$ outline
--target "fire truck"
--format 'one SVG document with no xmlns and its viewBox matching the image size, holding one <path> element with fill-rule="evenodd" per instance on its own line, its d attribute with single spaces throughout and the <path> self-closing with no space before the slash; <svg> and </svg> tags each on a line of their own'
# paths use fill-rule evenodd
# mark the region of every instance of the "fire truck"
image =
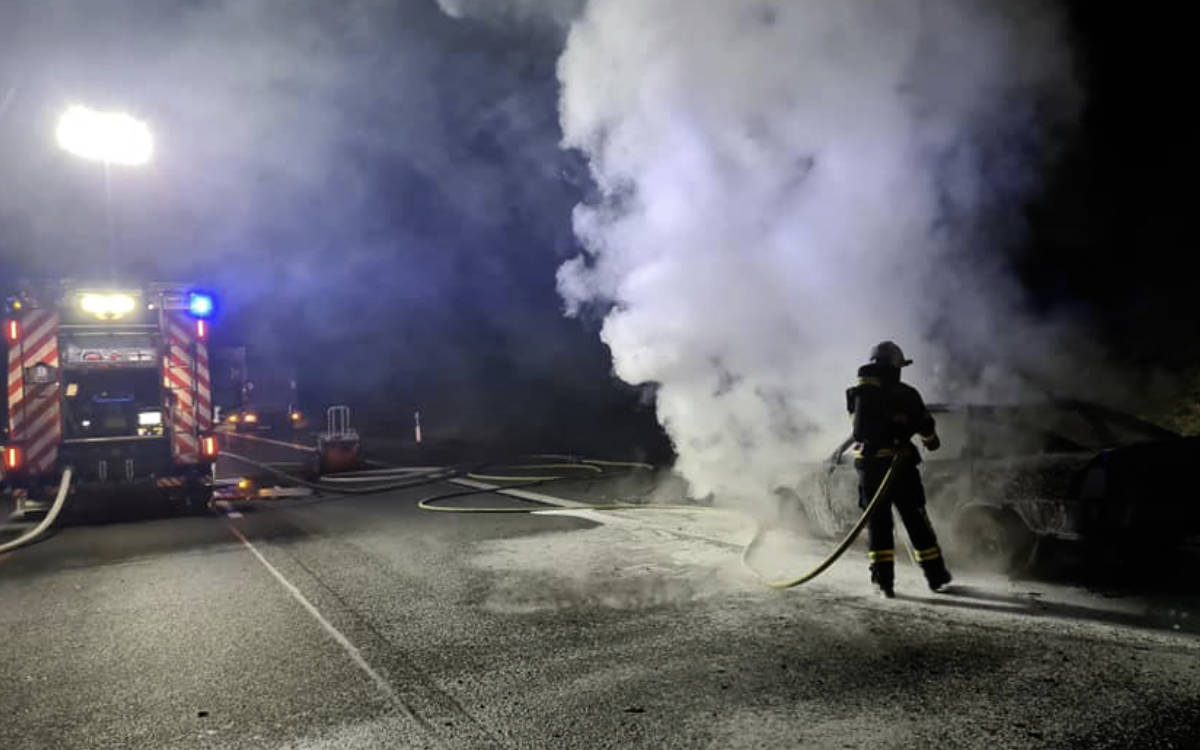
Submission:
<svg viewBox="0 0 1200 750">
<path fill-rule="evenodd" d="M 208 347 L 214 304 L 211 294 L 184 285 L 157 283 L 136 288 L 61 283 L 21 289 L 5 299 L 2 336 L 7 360 L 6 430 L 0 431 L 0 487 L 10 494 L 17 513 L 46 508 L 67 466 L 73 467 L 71 496 L 115 498 L 144 494 L 193 506 L 209 502 L 217 443 L 213 433 Z"/>
</svg>

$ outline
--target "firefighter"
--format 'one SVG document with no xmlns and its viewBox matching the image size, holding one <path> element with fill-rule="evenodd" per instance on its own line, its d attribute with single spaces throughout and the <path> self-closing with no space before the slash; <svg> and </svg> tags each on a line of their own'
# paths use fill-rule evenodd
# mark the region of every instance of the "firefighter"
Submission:
<svg viewBox="0 0 1200 750">
<path fill-rule="evenodd" d="M 895 456 L 900 456 L 888 492 L 881 500 L 868 525 L 869 560 L 871 580 L 880 595 L 894 598 L 894 562 L 895 558 L 892 507 L 896 507 L 907 531 L 915 559 L 921 567 L 932 591 L 940 591 L 951 579 L 925 509 L 925 494 L 918 468 L 921 459 L 910 438 L 919 436 L 926 450 L 933 451 L 941 447 L 934 420 L 916 389 L 900 381 L 900 370 L 911 363 L 895 343 L 885 340 L 872 349 L 869 363 L 859 368 L 857 384 L 847 390 L 847 407 L 853 419 L 853 437 L 856 442 L 855 465 L 859 478 L 859 505 L 865 509 L 874 496 Z"/>
</svg>

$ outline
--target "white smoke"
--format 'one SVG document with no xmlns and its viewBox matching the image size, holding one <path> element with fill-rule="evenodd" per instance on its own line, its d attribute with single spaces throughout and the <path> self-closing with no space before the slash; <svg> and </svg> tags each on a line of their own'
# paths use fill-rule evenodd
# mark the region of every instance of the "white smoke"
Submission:
<svg viewBox="0 0 1200 750">
<path fill-rule="evenodd" d="M 894 338 L 919 365 L 906 371 L 930 397 L 943 396 L 948 357 L 982 366 L 984 376 L 1016 357 L 1014 371 L 1031 372 L 1053 347 L 1055 329 L 1035 328 L 1020 312 L 1016 285 L 1007 279 L 998 252 L 1021 236 L 1020 201 L 1032 194 L 1052 136 L 1069 125 L 1077 105 L 1069 52 L 1058 17 L 1048 3 L 977 0 L 774 0 L 592 0 L 571 29 L 559 67 L 564 145 L 586 153 L 600 195 L 575 211 L 575 228 L 587 251 L 559 270 L 559 286 L 570 312 L 605 310 L 602 338 L 612 350 L 615 373 L 628 383 L 657 385 L 657 411 L 679 454 L 677 466 L 696 494 L 745 504 L 800 481 L 802 461 L 827 455 L 847 432 L 843 392 L 874 342 Z"/>
<path fill-rule="evenodd" d="M 1007 251 L 1024 239 L 1023 209 L 1062 138 L 1069 135 L 1081 102 L 1064 22 L 1053 0 L 513 0 L 438 0 L 446 13 L 489 21 L 546 22 L 569 28 L 560 66 L 562 146 L 580 150 L 589 160 L 597 196 L 575 210 L 574 223 L 585 253 L 561 266 L 557 280 L 569 314 L 600 314 L 617 376 L 630 383 L 654 386 L 658 413 L 678 452 L 677 470 L 689 481 L 692 493 L 754 508 L 780 487 L 795 487 L 805 472 L 804 463 L 826 456 L 848 432 L 842 393 L 874 342 L 896 339 L 918 363 L 904 373 L 932 399 L 1019 398 L 1032 387 L 1054 392 L 1073 365 L 1099 357 L 1068 323 L 1037 320 L 1023 308 L 1019 286 L 1006 270 Z"/>
<path fill-rule="evenodd" d="M 505 0 L 501 2 L 494 0 L 437 0 L 438 5 L 445 14 L 457 19 L 468 17 L 494 22 L 501 21 L 524 23 L 547 21 L 558 26 L 565 26 L 577 17 L 588 0 Z"/>
</svg>

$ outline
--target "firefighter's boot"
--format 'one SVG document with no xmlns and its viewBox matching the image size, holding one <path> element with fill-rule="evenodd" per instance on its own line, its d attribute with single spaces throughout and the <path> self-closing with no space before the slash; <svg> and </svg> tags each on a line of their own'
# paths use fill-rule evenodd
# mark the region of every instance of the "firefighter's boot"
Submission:
<svg viewBox="0 0 1200 750">
<path fill-rule="evenodd" d="M 875 590 L 878 595 L 889 599 L 894 598 L 894 562 L 877 562 L 870 565 L 871 581 Z"/>
<path fill-rule="evenodd" d="M 868 553 L 870 576 L 871 581 L 877 593 L 886 598 L 894 598 L 894 549 L 870 549 Z"/>
<path fill-rule="evenodd" d="M 935 543 L 926 548 L 914 550 L 913 557 L 922 569 L 930 589 L 935 592 L 939 592 L 952 581 L 952 577 L 946 567 L 938 545 Z"/>
<path fill-rule="evenodd" d="M 945 565 L 944 560 L 937 558 L 937 559 L 921 563 L 930 591 L 939 592 L 944 591 L 944 587 L 952 581 L 952 577 Z"/>
</svg>

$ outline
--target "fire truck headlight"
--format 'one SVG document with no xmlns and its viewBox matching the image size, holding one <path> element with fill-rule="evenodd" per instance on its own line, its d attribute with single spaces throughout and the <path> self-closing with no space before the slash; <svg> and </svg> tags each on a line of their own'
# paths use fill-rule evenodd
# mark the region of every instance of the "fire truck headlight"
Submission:
<svg viewBox="0 0 1200 750">
<path fill-rule="evenodd" d="M 257 415 L 253 413 L 244 414 L 243 421 L 249 423 L 257 423 L 258 419 Z"/>
<path fill-rule="evenodd" d="M 133 311 L 136 305 L 134 297 L 127 294 L 108 294 L 86 293 L 80 296 L 79 305 L 82 310 L 102 319 L 115 319 L 123 316 Z"/>
<path fill-rule="evenodd" d="M 192 292 L 189 296 L 189 312 L 194 316 L 198 318 L 206 318 L 212 315 L 214 307 L 214 301 L 212 296 L 205 294 Z"/>
</svg>

